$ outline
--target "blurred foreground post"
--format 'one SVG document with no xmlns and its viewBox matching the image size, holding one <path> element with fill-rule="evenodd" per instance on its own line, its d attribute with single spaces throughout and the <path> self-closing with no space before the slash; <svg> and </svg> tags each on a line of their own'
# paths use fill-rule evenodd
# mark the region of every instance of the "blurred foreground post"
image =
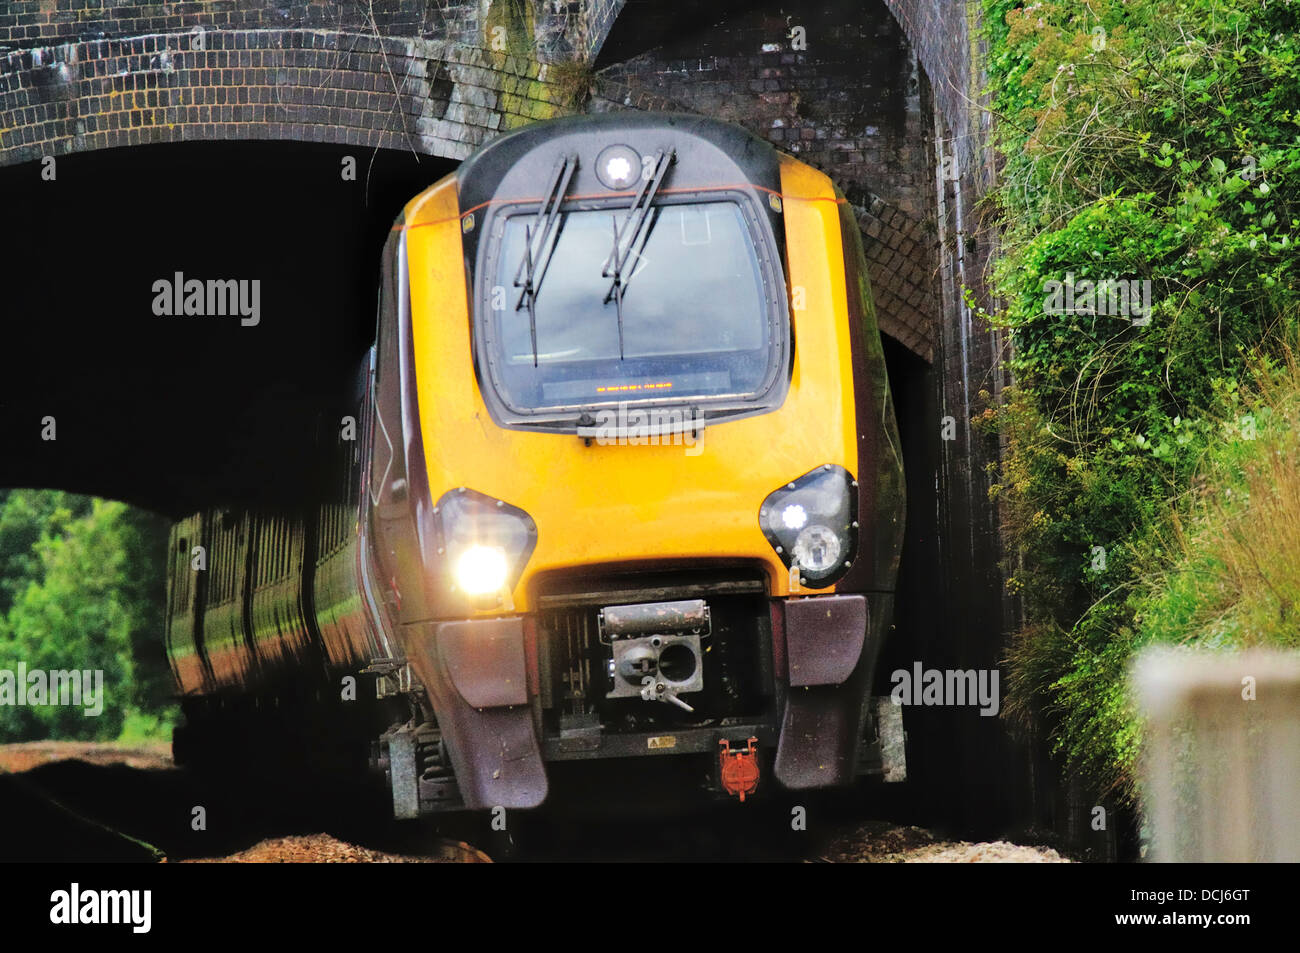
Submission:
<svg viewBox="0 0 1300 953">
<path fill-rule="evenodd" d="M 1258 650 L 1212 654 L 1151 648 L 1140 655 L 1132 673 L 1136 696 L 1145 722 L 1141 771 L 1142 795 L 1153 851 L 1149 859 L 1165 862 L 1300 862 L 1300 654 Z"/>
</svg>

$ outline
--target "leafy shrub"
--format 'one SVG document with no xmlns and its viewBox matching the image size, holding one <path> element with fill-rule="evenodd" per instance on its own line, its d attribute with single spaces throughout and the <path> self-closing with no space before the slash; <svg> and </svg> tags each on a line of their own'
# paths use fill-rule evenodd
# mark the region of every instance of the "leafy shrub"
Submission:
<svg viewBox="0 0 1300 953">
<path fill-rule="evenodd" d="M 1223 455 L 1234 440 L 1218 419 L 1240 404 L 1252 356 L 1277 353 L 1300 285 L 1296 197 L 1300 168 L 1300 5 L 1250 0 L 1058 0 L 1028 5 L 1010 0 L 984 0 L 992 99 L 1004 168 L 995 201 L 1003 237 L 993 279 L 1001 307 L 987 319 L 1010 332 L 1015 385 L 979 423 L 1006 436 L 1008 450 L 993 490 L 1000 500 L 1011 551 L 1007 584 L 1023 596 L 1026 622 L 1012 649 L 1009 712 L 1022 719 L 1047 716 L 1057 750 L 1101 787 L 1129 795 L 1136 730 L 1122 685 L 1130 654 L 1144 639 L 1181 640 L 1172 608 L 1159 635 L 1137 618 L 1154 572 L 1174 556 L 1178 519 L 1193 505 L 1187 493 L 1208 455 Z M 1055 308 L 1048 289 L 1073 277 L 1075 282 L 1121 279 L 1150 283 L 1149 323 Z"/>
</svg>

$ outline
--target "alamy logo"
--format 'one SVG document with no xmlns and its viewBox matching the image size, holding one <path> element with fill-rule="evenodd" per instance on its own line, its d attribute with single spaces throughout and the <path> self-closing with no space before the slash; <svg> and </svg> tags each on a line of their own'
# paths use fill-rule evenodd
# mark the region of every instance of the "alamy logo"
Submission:
<svg viewBox="0 0 1300 953">
<path fill-rule="evenodd" d="M 75 881 L 68 890 L 56 890 L 51 895 L 50 923 L 65 925 L 87 924 L 92 925 L 130 924 L 134 933 L 148 933 L 151 928 L 151 890 L 82 890 Z"/>
<path fill-rule="evenodd" d="M 599 411 L 596 416 L 595 441 L 601 445 L 616 445 L 685 446 L 687 456 L 696 456 L 704 450 L 699 436 L 705 425 L 705 414 L 697 408 L 689 410 L 681 407 L 669 408 L 630 408 L 625 401 L 619 403 L 617 410 L 609 409 Z"/>
<path fill-rule="evenodd" d="M 256 326 L 260 321 L 260 279 L 247 280 L 225 279 L 186 279 L 182 272 L 175 272 L 173 279 L 159 279 L 153 283 L 152 290 L 155 295 L 152 306 L 155 316 L 241 316 L 241 326 Z"/>
<path fill-rule="evenodd" d="M 1043 288 L 1045 296 L 1044 311 L 1049 314 L 1099 315 L 1126 318 L 1135 326 L 1144 326 L 1150 323 L 1152 287 L 1151 280 L 1111 278 L 1094 281 L 1085 279 L 1076 281 L 1073 272 L 1067 272 L 1064 281 L 1050 280 L 1045 282 Z"/>
<path fill-rule="evenodd" d="M 894 686 L 890 697 L 894 705 L 942 706 L 947 707 L 980 705 L 980 716 L 996 716 L 1000 709 L 999 686 L 999 670 L 951 670 L 923 669 L 921 661 L 915 661 L 911 671 L 899 668 L 890 675 Z"/>
<path fill-rule="evenodd" d="M 16 670 L 0 669 L 0 706 L 63 706 L 82 707 L 87 718 L 101 715 L 104 707 L 103 670 L 28 670 L 25 663 L 19 662 Z"/>
</svg>

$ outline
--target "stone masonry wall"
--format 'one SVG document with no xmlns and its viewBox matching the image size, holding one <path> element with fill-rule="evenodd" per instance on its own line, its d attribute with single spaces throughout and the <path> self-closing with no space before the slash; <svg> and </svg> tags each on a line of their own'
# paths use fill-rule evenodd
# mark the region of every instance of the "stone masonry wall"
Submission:
<svg viewBox="0 0 1300 953">
<path fill-rule="evenodd" d="M 295 139 L 403 149 L 460 159 L 499 130 L 570 111 L 586 93 L 584 61 L 590 34 L 582 5 L 527 0 L 438 4 L 415 0 L 377 0 L 372 17 L 358 4 L 240 0 L 112 5 L 104 0 L 14 0 L 0 11 L 0 164 L 29 161 L 61 152 L 196 139 Z M 616 9 L 616 0 L 602 0 L 589 8 L 609 18 Z"/>
</svg>

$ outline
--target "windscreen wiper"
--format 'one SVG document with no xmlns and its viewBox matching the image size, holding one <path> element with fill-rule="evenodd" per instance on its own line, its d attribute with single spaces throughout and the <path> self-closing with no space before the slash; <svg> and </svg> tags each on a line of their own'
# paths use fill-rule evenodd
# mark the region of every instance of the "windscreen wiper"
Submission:
<svg viewBox="0 0 1300 953">
<path fill-rule="evenodd" d="M 529 313 L 531 341 L 535 368 L 538 364 L 537 333 L 535 304 L 542 280 L 558 239 L 548 245 L 552 230 L 559 217 L 559 211 L 577 164 L 576 155 L 560 156 L 555 166 L 548 187 L 533 224 L 525 227 L 525 250 L 514 279 L 514 286 L 522 289 L 515 310 L 516 312 L 526 305 Z"/>
<path fill-rule="evenodd" d="M 653 174 L 644 180 L 632 203 L 628 208 L 621 229 L 616 218 L 613 222 L 613 247 L 602 269 L 602 277 L 612 277 L 612 283 L 602 302 L 607 305 L 611 299 L 615 300 L 617 313 L 620 361 L 624 356 L 622 296 L 632 276 L 622 274 L 626 265 L 637 260 L 653 226 L 653 218 L 650 214 L 651 204 L 659 189 L 668 168 L 675 160 L 675 150 L 660 150 L 656 156 Z"/>
</svg>

